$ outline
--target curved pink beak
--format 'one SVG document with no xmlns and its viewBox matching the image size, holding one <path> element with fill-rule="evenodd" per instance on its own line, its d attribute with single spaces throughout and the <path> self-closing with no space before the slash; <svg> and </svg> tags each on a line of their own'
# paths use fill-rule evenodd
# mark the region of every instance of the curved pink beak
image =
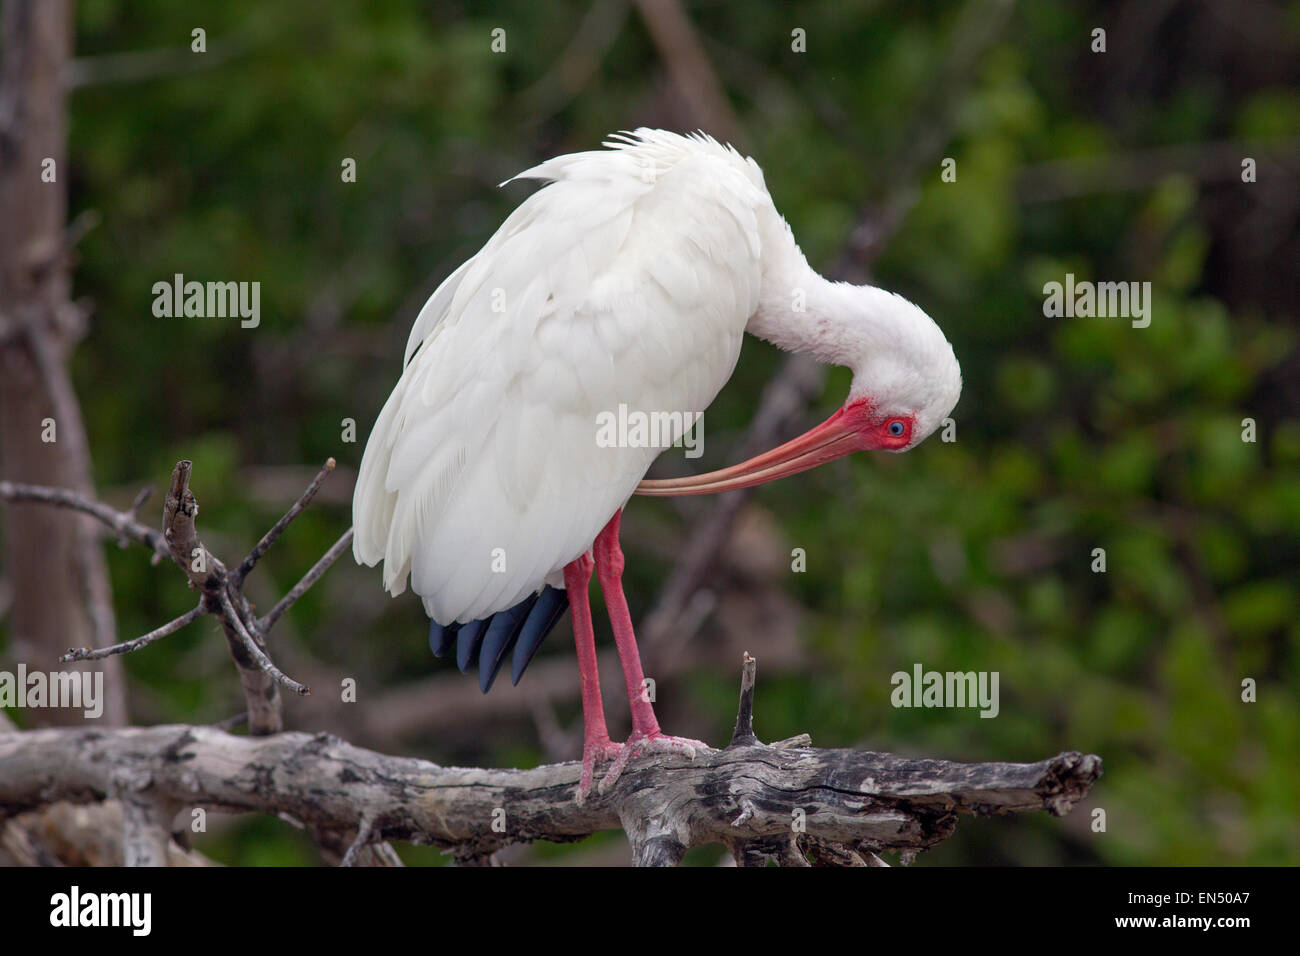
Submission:
<svg viewBox="0 0 1300 956">
<path fill-rule="evenodd" d="M 875 447 L 864 432 L 869 405 L 866 401 L 859 401 L 840 409 L 826 421 L 787 443 L 736 465 L 700 475 L 658 480 L 643 480 L 637 485 L 636 493 L 651 496 L 684 496 L 717 493 L 751 487 L 801 472 L 857 451 Z"/>
</svg>

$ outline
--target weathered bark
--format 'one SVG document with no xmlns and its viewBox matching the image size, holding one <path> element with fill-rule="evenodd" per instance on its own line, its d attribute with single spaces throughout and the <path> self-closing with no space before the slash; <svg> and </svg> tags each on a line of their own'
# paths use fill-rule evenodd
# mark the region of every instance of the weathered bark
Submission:
<svg viewBox="0 0 1300 956">
<path fill-rule="evenodd" d="M 42 810 L 20 815 L 10 820 L 7 826 L 0 822 L 0 866 L 122 866 L 127 858 L 127 831 L 122 802 L 109 800 L 101 803 L 83 804 L 56 803 Z M 166 841 L 166 866 L 214 866 L 214 862 L 197 851 L 182 846 L 172 839 Z"/>
<path fill-rule="evenodd" d="M 273 677 L 260 666 L 242 639 L 236 621 L 239 606 L 245 603 L 239 589 L 227 589 L 228 574 L 223 564 L 204 547 L 198 535 L 196 524 L 198 504 L 189 486 L 192 463 L 185 459 L 176 465 L 164 504 L 164 537 L 174 560 L 187 576 L 192 587 L 203 594 L 207 610 L 221 620 L 231 654 L 237 668 L 248 709 L 249 732 L 260 735 L 275 733 L 283 728 L 282 708 L 278 685 Z M 265 653 L 265 640 L 254 630 L 250 636 Z M 230 602 L 233 614 L 223 614 L 223 601 Z M 246 615 L 252 620 L 251 607 Z"/>
<path fill-rule="evenodd" d="M 71 647 L 57 659 L 63 662 L 102 660 L 141 649 L 176 632 L 202 615 L 213 615 L 221 622 L 244 689 L 247 711 L 242 717 L 251 734 L 277 733 L 283 727 L 279 684 L 305 697 L 311 690 L 280 671 L 268 656 L 266 637 L 279 619 L 351 545 L 352 529 L 346 531 L 287 594 L 263 618 L 258 618 L 242 590 L 245 577 L 310 502 L 325 479 L 335 468 L 335 459 L 329 458 L 306 490 L 232 573 L 203 545 L 197 530 L 198 503 L 189 486 L 193 463 L 185 459 L 175 465 L 163 509 L 163 528 L 160 533 L 141 523 L 135 515 L 148 495 L 147 489 L 137 496 L 133 509 L 123 513 L 83 495 L 64 489 L 0 481 L 0 501 L 37 503 L 80 512 L 111 528 L 123 545 L 132 540 L 152 550 L 155 563 L 166 555 L 182 569 L 192 590 L 200 592 L 200 603 L 190 611 L 138 638 L 101 648 Z"/>
<path fill-rule="evenodd" d="M 3 56 L 0 60 L 0 284 L 0 464 L 7 479 L 92 493 L 91 465 L 84 425 L 65 364 L 85 321 L 71 301 L 65 224 L 67 209 L 63 73 L 72 47 L 72 14 L 68 0 L 8 0 L 3 11 Z M 15 660 L 47 671 L 69 645 L 106 646 L 116 639 L 107 569 L 97 531 L 87 518 L 24 505 L 5 505 L 5 564 L 14 596 L 10 619 Z M 120 661 L 105 661 L 106 722 L 125 722 L 125 699 Z M 80 716 L 70 710 L 49 709 L 33 713 L 34 720 L 50 723 L 80 722 Z M 44 421 L 53 420 L 57 441 L 43 441 Z M 55 181 L 42 181 L 43 163 L 53 160 Z"/>
<path fill-rule="evenodd" d="M 284 733 L 266 737 L 237 737 L 209 727 L 163 726 L 112 730 L 38 730 L 0 735 L 0 816 L 35 809 L 57 800 L 84 803 L 124 794 L 162 808 L 194 807 L 288 815 L 314 831 L 364 830 L 372 840 L 399 840 L 447 847 L 464 860 L 483 860 L 505 845 L 538 840 L 569 842 L 601 830 L 623 828 L 631 839 L 637 863 L 675 863 L 689 846 L 723 842 L 745 863 L 765 860 L 841 862 L 836 855 L 856 854 L 865 862 L 883 850 L 911 852 L 932 846 L 953 832 L 959 813 L 984 815 L 1044 810 L 1063 815 L 1086 793 L 1101 772 L 1099 757 L 1071 752 L 1031 764 L 994 763 L 968 764 L 911 759 L 880 753 L 749 743 L 688 758 L 667 756 L 634 760 L 611 791 L 580 804 L 573 800 L 581 766 L 575 762 L 521 770 L 443 768 L 423 760 L 387 756 L 355 747 L 333 736 Z"/>
</svg>

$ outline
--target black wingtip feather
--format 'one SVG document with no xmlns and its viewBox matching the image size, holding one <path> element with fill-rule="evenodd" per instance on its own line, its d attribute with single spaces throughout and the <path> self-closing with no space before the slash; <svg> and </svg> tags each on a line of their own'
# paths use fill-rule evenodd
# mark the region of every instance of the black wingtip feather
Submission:
<svg viewBox="0 0 1300 956">
<path fill-rule="evenodd" d="M 568 591 L 547 586 L 539 592 L 510 608 L 485 618 L 464 624 L 454 623 L 445 626 L 430 621 L 429 646 L 436 657 L 443 657 L 455 646 L 457 667 L 466 674 L 471 666 L 478 665 L 480 687 L 485 694 L 491 687 L 512 650 L 512 684 L 517 685 L 527 667 L 545 639 L 569 606 Z"/>
<path fill-rule="evenodd" d="M 569 606 L 569 598 L 567 590 L 546 586 L 539 595 L 520 630 L 515 645 L 512 663 L 512 684 L 517 685 L 527 667 L 545 639 Z"/>
<path fill-rule="evenodd" d="M 444 626 L 430 620 L 429 645 L 435 657 L 441 658 L 450 650 L 461 625 L 456 623 Z"/>
<path fill-rule="evenodd" d="M 508 610 L 496 613 L 492 618 L 483 640 L 479 654 L 479 679 L 481 691 L 487 693 L 495 679 L 507 655 L 514 645 L 529 613 L 537 600 L 538 595 L 534 594 Z"/>
<path fill-rule="evenodd" d="M 457 654 L 457 665 L 461 673 L 467 673 L 470 666 L 477 658 L 484 631 L 487 625 L 488 620 L 477 620 L 463 625 L 456 636 Z"/>
</svg>

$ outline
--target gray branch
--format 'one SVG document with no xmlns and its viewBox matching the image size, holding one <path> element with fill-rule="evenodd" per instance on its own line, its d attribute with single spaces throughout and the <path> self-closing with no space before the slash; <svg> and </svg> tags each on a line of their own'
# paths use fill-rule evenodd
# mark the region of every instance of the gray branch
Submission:
<svg viewBox="0 0 1300 956">
<path fill-rule="evenodd" d="M 270 631 L 279 619 L 324 573 L 351 545 L 355 529 L 349 528 L 327 551 L 303 577 L 272 609 L 267 615 L 256 622 L 258 630 L 264 634 Z"/>
<path fill-rule="evenodd" d="M 752 712 L 753 661 L 746 661 L 738 733 L 729 747 L 688 758 L 660 755 L 633 760 L 613 789 L 577 804 L 578 761 L 519 770 L 445 768 L 419 759 L 389 756 L 353 746 L 328 734 L 283 733 L 260 737 L 235 737 L 213 727 L 169 726 L 104 730 L 46 729 L 0 735 L 0 817 L 40 808 L 58 800 L 86 804 L 115 796 L 173 814 L 178 806 L 265 813 L 294 819 L 313 832 L 355 833 L 347 863 L 371 842 L 394 840 L 444 847 L 464 862 L 482 862 L 507 845 L 541 840 L 568 843 L 602 830 L 623 829 L 639 865 L 674 865 L 693 846 L 722 842 L 742 865 L 881 865 L 880 852 L 901 851 L 905 860 L 951 835 L 961 814 L 984 816 L 1039 811 L 1063 816 L 1085 795 L 1102 772 L 1100 758 L 1071 751 L 1034 763 L 957 763 L 864 751 L 812 748 L 803 737 L 767 746 L 746 732 Z"/>
<path fill-rule="evenodd" d="M 184 459 L 175 466 L 163 509 L 163 529 L 161 533 L 142 524 L 136 516 L 151 488 L 138 494 L 130 510 L 122 512 L 77 492 L 64 489 L 0 481 L 0 501 L 38 503 L 77 510 L 98 519 L 118 536 L 120 542 L 137 541 L 152 550 L 156 559 L 169 555 L 185 574 L 191 587 L 202 594 L 198 607 L 140 637 L 98 648 L 75 647 L 59 658 L 64 662 L 106 659 L 138 650 L 174 633 L 206 613 L 220 620 L 246 697 L 249 732 L 257 734 L 276 733 L 283 727 L 279 689 L 282 684 L 300 696 L 309 694 L 308 687 L 282 673 L 269 658 L 265 638 L 276 622 L 319 578 L 348 547 L 353 533 L 350 528 L 264 618 L 258 619 L 242 590 L 244 579 L 294 519 L 303 512 L 335 465 L 331 457 L 296 502 L 232 573 L 204 547 L 197 530 L 198 503 L 189 485 L 193 463 Z"/>
<path fill-rule="evenodd" d="M 243 581 L 278 538 L 284 533 L 290 523 L 298 517 L 315 496 L 321 485 L 336 467 L 335 458 L 329 457 L 307 488 L 285 514 L 263 537 L 235 571 L 230 574 L 231 583 L 236 588 L 240 588 Z"/>
<path fill-rule="evenodd" d="M 168 555 L 168 546 L 160 532 L 144 525 L 135 517 L 135 506 L 129 512 L 120 512 L 103 503 L 66 489 L 32 485 L 0 480 L 0 500 L 15 502 L 28 502 L 52 505 L 79 511 L 94 517 L 116 533 L 120 542 L 136 541 L 155 553 L 155 561 Z"/>
</svg>

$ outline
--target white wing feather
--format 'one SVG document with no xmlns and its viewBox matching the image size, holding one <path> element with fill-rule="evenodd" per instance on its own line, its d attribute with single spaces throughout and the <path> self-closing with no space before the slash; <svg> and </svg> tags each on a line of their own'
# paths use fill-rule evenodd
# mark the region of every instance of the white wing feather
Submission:
<svg viewBox="0 0 1300 956">
<path fill-rule="evenodd" d="M 517 603 L 589 548 L 596 534 L 631 494 L 662 447 L 604 448 L 597 446 L 597 415 L 625 406 L 637 411 L 703 411 L 733 371 L 746 323 L 756 308 L 760 282 L 759 210 L 770 203 L 757 167 L 708 138 L 641 130 L 604 150 L 558 157 L 515 177 L 554 180 L 522 203 L 481 250 L 438 287 L 415 321 L 406 349 L 407 365 L 371 431 L 354 496 L 354 556 L 365 565 L 384 560 L 384 584 L 395 596 L 405 589 L 408 575 L 430 616 L 441 624 L 479 619 Z"/>
</svg>

